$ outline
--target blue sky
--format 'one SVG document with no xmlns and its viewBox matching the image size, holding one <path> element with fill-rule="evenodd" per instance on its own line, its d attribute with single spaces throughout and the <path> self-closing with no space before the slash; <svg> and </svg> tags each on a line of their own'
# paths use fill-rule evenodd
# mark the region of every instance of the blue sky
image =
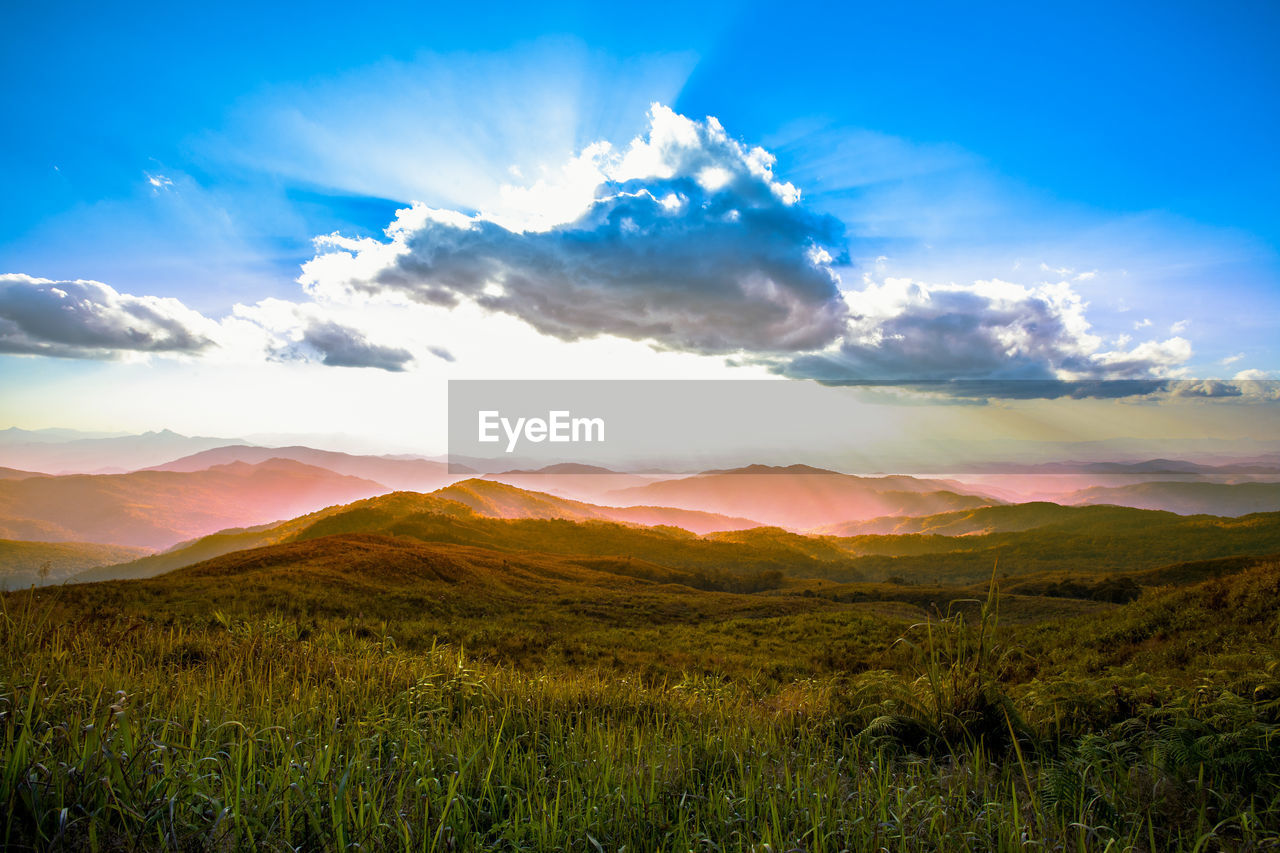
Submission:
<svg viewBox="0 0 1280 853">
<path fill-rule="evenodd" d="M 454 322 L 501 349 L 516 322 L 549 369 L 583 360 L 573 346 L 615 347 L 621 372 L 649 374 L 704 358 L 787 375 L 842 374 L 935 378 L 960 352 L 965 377 L 1157 372 L 1187 377 L 1280 376 L 1275 319 L 1280 308 L 1280 53 L 1280 6 L 1261 3 L 1099 4 L 696 4 L 511 6 L 478 14 L 473 7 L 226 4 L 207 10 L 136 4 L 127 12 L 86 4 L 51 10 L 28 4 L 8 11 L 0 36 L 0 199 L 0 272 L 16 275 L 0 308 L 17 325 L 1 359 L 8 420 L 34 426 L 85 416 L 53 398 L 115 383 L 148 400 L 199 370 L 214 388 L 242 381 L 243 359 L 204 357 L 248 347 L 249 329 L 280 339 L 261 345 L 283 382 L 370 382 L 371 373 L 501 372 L 504 359 L 379 325 L 380 308 L 339 301 L 334 282 L 298 282 L 321 234 L 377 239 L 410 202 L 498 223 L 456 265 L 500 271 L 506 295 L 485 294 L 483 281 L 436 290 L 434 267 L 399 290 L 349 285 L 369 299 L 394 298 L 451 309 Z M 602 139 L 616 152 L 654 131 L 653 102 L 704 128 L 697 156 L 738 157 L 705 141 L 708 115 L 746 152 L 760 145 L 775 158 L 763 186 L 794 187 L 800 199 L 752 219 L 769 239 L 713 231 L 732 253 L 780 273 L 784 298 L 740 307 L 724 301 L 711 278 L 685 282 L 665 267 L 638 268 L 661 288 L 688 295 L 680 316 L 631 321 L 639 302 L 614 299 L 623 283 L 589 291 L 593 301 L 571 319 L 562 315 L 583 293 L 578 271 L 518 293 L 529 277 L 513 258 L 529 251 L 594 270 L 619 245 L 634 259 L 657 247 L 675 258 L 682 249 L 655 236 L 685 233 L 683 223 L 638 232 L 649 243 L 611 241 L 581 225 L 513 247 L 507 237 L 526 227 L 507 189 L 574 180 L 562 168 Z M 76 297 L 181 331 L 125 345 L 100 329 L 81 341 L 68 328 L 41 339 L 42 282 L 103 282 Z M 826 262 L 797 254 L 813 242 L 824 216 L 841 226 Z M 414 222 L 418 242 L 452 239 L 451 224 Z M 838 282 L 830 293 L 815 291 L 794 261 Z M 806 317 L 763 327 L 761 317 L 804 309 Z M 595 187 L 624 185 L 618 169 L 604 168 Z M 652 176 L 630 171 L 631 189 L 657 190 Z M 1012 345 L 1001 330 L 1019 323 L 1028 339 Z M 632 216 L 635 211 L 596 207 L 597 217 Z M 801 229 L 802 243 L 787 244 L 780 228 Z M 853 324 L 824 338 L 827 321 Z M 680 194 L 679 172 L 662 189 Z"/>
</svg>

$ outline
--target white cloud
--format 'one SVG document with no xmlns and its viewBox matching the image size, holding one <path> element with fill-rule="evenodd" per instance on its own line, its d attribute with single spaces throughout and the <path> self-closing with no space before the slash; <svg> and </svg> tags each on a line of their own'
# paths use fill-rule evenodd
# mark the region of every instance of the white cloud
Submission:
<svg viewBox="0 0 1280 853">
<path fill-rule="evenodd" d="M 801 355 L 780 368 L 789 375 L 837 381 L 876 380 L 1024 379 L 1073 381 L 1107 379 L 1141 379 L 1176 376 L 1191 354 L 1190 344 L 1183 338 L 1143 342 L 1128 350 L 1129 336 L 1122 336 L 1116 350 L 1102 351 L 1102 339 L 1092 331 L 1086 315 L 1087 303 L 1065 282 L 1030 287 L 998 280 L 979 281 L 969 285 L 928 285 L 907 279 L 871 280 L 868 276 L 865 289 L 845 294 L 852 315 L 843 341 L 821 353 Z"/>
<path fill-rule="evenodd" d="M 197 353 L 213 346 L 217 325 L 175 299 L 122 293 L 103 283 L 89 280 L 57 281 L 17 274 L 0 275 L 0 352 L 91 359 L 115 358 L 127 353 Z"/>
</svg>

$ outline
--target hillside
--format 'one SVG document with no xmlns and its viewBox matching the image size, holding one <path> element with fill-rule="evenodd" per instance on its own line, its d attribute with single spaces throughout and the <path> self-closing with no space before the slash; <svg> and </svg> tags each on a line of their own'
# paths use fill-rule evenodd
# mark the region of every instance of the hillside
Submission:
<svg viewBox="0 0 1280 853">
<path fill-rule="evenodd" d="M 144 549 L 79 542 L 50 542 L 0 540 L 0 588 L 17 589 L 29 586 L 59 583 L 89 568 L 121 563 L 145 553 Z"/>
<path fill-rule="evenodd" d="M 992 507 L 996 519 L 951 513 L 918 522 L 922 529 L 966 529 L 978 523 L 984 531 L 1000 521 L 1006 529 L 950 536 L 934 532 L 848 536 L 805 536 L 778 528 L 759 527 L 698 535 L 674 526 L 639 526 L 593 515 L 610 510 L 474 479 L 427 495 L 399 492 L 328 509 L 281 524 L 218 534 L 133 563 L 90 570 L 76 580 L 150 576 L 241 549 L 350 534 L 402 537 L 423 542 L 471 546 L 512 553 L 537 553 L 610 561 L 610 572 L 668 579 L 707 589 L 760 589 L 783 586 L 791 579 L 819 578 L 842 582 L 899 578 L 914 583 L 968 584 L 989 578 L 993 565 L 1012 578 L 1061 571 L 1088 578 L 1149 569 L 1178 562 L 1280 552 L 1280 513 L 1230 519 L 1111 507 L 1057 507 L 1043 504 L 1020 507 Z"/>
<path fill-rule="evenodd" d="M 926 534 L 952 536 L 1023 531 L 1058 523 L 1091 523 L 1101 521 L 1107 523 L 1139 523 L 1146 516 L 1142 510 L 1127 512 L 1121 507 L 1100 508 L 1069 506 L 1040 501 L 1017 504 L 994 506 L 914 517 L 889 516 L 861 521 L 852 521 L 815 528 L 813 534 L 841 536 Z"/>
<path fill-rule="evenodd" d="M 609 492 L 608 501 L 621 504 L 650 504 L 700 510 L 756 519 L 764 524 L 799 530 L 848 521 L 890 515 L 924 515 L 1001 503 L 995 498 L 974 494 L 963 485 L 952 481 L 921 479 L 907 476 L 861 477 L 798 465 L 783 468 L 755 465 L 744 468 L 711 472 Z"/>
<path fill-rule="evenodd" d="M 486 479 L 470 479 L 433 492 L 437 497 L 462 503 L 482 515 L 497 518 L 555 518 L 579 521 L 604 520 L 649 526 L 666 525 L 677 527 L 699 534 L 761 526 L 758 522 L 745 518 L 738 518 L 700 511 L 656 506 L 613 507 L 596 505 L 529 490 Z"/>
<path fill-rule="evenodd" d="M 610 492 L 648 484 L 660 478 L 614 471 L 603 467 L 574 463 L 561 463 L 537 469 L 516 469 L 493 474 L 485 474 L 484 479 L 493 480 L 524 489 L 549 493 L 581 500 L 594 501 L 602 499 Z"/>
<path fill-rule="evenodd" d="M 72 475 L 0 481 L 0 537 L 44 541 L 90 541 L 157 549 L 219 530 L 298 516 L 329 505 L 339 504 L 388 491 L 380 484 L 292 461 L 275 459 L 255 465 L 234 463 L 196 472 L 143 471 L 116 475 Z"/>
<path fill-rule="evenodd" d="M 1234 556 L 1263 555 L 1280 551 L 1280 513 L 1265 513 L 1233 518 L 1206 516 L 1180 516 L 1173 513 L 1112 507 L 1097 507 L 1075 519 L 1022 531 L 952 536 L 906 534 L 897 536 L 862 536 L 832 539 L 850 554 L 860 554 L 850 564 L 858 578 L 885 579 L 895 577 L 922 583 L 974 583 L 987 579 L 997 563 L 1002 576 L 1016 577 L 1045 572 L 1066 572 L 1078 577 L 1093 577 L 1151 569 L 1175 563 Z"/>
<path fill-rule="evenodd" d="M 235 462 L 258 464 L 271 459 L 286 459 L 329 470 L 339 474 L 374 481 L 394 490 L 431 491 L 459 479 L 460 473 L 450 474 L 450 465 L 439 461 L 399 457 L 360 455 L 320 450 L 303 446 L 265 447 L 237 444 L 203 451 L 146 469 L 158 471 L 192 472 Z"/>
<path fill-rule="evenodd" d="M 482 547 L 512 553 L 539 553 L 605 560 L 620 574 L 674 579 L 707 589 L 744 589 L 778 585 L 787 574 L 810 576 L 831 570 L 833 565 L 848 567 L 850 558 L 838 549 L 776 529 L 777 541 L 762 533 L 749 542 L 715 541 L 674 526 L 647 526 L 595 518 L 566 519 L 562 514 L 575 508 L 560 506 L 559 499 L 485 481 L 468 481 L 429 495 L 399 492 L 326 509 L 291 521 L 245 530 L 223 531 L 159 554 L 120 565 L 93 569 L 76 578 L 77 582 L 150 577 L 242 549 L 348 534 L 394 536 L 426 542 Z M 497 513 L 524 509 L 534 517 L 502 518 Z M 478 510 L 452 496 L 478 504 Z"/>
<path fill-rule="evenodd" d="M 4 467 L 0 467 L 0 480 L 21 479 L 26 479 L 31 477 L 46 476 L 35 472 L 26 471 Z"/>
<path fill-rule="evenodd" d="M 1064 499 L 1064 503 L 1087 504 L 1109 504 L 1170 511 L 1184 515 L 1207 514 L 1223 516 L 1240 516 L 1252 513 L 1280 511 L 1280 482 L 1252 482 L 1231 484 L 1191 482 L 1147 482 L 1115 487 L 1094 487 L 1078 491 Z"/>
</svg>

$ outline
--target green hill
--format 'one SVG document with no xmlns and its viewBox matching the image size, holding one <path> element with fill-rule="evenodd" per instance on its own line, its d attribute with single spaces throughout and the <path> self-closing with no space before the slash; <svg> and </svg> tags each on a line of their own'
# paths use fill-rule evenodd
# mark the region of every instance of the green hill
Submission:
<svg viewBox="0 0 1280 853">
<path fill-rule="evenodd" d="M 91 567 L 115 564 L 147 552 L 140 548 L 77 542 L 37 542 L 0 539 L 0 588 L 15 589 L 29 586 L 60 583 Z"/>
</svg>

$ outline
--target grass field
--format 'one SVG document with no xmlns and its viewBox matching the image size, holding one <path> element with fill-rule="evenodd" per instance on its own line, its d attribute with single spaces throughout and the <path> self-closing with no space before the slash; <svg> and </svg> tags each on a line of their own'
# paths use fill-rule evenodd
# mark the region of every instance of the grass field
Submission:
<svg viewBox="0 0 1280 853">
<path fill-rule="evenodd" d="M 1135 574 L 1140 597 L 1128 603 L 960 586 L 812 581 L 788 577 L 776 588 L 740 594 L 645 578 L 630 559 L 504 550 L 367 533 L 340 533 L 238 552 L 157 578 L 42 589 L 5 595 L 0 664 L 0 788 L 7 849 L 378 850 L 1269 850 L 1280 838 L 1280 565 L 1264 557 L 1186 564 Z M 1058 583 L 1053 573 L 1006 579 L 1006 586 Z"/>
</svg>

